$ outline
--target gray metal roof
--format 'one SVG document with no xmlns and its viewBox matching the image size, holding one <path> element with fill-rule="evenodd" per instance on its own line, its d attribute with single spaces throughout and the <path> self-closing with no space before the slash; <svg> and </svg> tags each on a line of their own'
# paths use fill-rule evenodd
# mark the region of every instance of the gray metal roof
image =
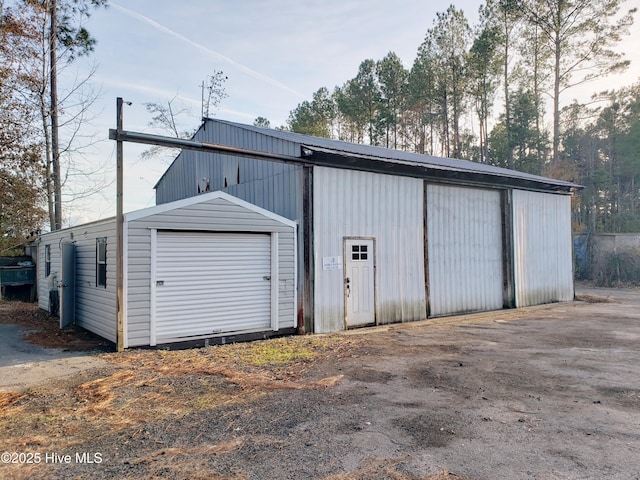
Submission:
<svg viewBox="0 0 640 480">
<path fill-rule="evenodd" d="M 425 167 L 429 169 L 450 172 L 455 172 L 481 175 L 486 178 L 490 177 L 506 179 L 516 179 L 532 183 L 558 187 L 569 190 L 583 188 L 579 185 L 569 182 L 531 174 L 514 170 L 464 160 L 440 157 L 367 145 L 311 136 L 285 131 L 259 127 L 217 119 L 208 119 L 208 121 L 221 123 L 265 135 L 296 143 L 309 148 L 311 151 L 322 152 L 328 154 L 340 154 L 344 156 L 366 159 L 373 159 L 394 165 L 412 167 Z"/>
</svg>

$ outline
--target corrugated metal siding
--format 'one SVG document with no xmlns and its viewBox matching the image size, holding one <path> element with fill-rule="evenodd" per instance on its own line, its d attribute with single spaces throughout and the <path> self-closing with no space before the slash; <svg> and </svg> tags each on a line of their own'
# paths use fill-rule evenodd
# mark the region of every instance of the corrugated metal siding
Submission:
<svg viewBox="0 0 640 480">
<path fill-rule="evenodd" d="M 571 233 L 571 200 L 569 196 L 514 190 L 513 195 L 514 261 L 516 301 L 516 306 L 521 307 L 557 301 L 571 301 L 574 294 Z"/>
<path fill-rule="evenodd" d="M 498 191 L 437 185 L 429 184 L 427 188 L 427 222 L 430 314 L 434 316 L 465 312 L 499 309 L 503 307 L 502 284 L 502 237 L 500 195 Z"/>
<path fill-rule="evenodd" d="M 45 245 L 51 245 L 51 271 L 57 273 L 60 282 L 60 240 L 73 240 L 76 245 L 76 301 L 75 318 L 78 325 L 112 342 L 116 342 L 116 236 L 115 223 L 113 219 L 97 222 L 46 234 L 41 237 L 39 246 L 38 281 L 39 307 L 48 311 L 48 298 L 47 283 L 44 275 L 45 271 L 44 258 Z M 96 239 L 100 237 L 107 237 L 107 287 L 96 287 Z"/>
<path fill-rule="evenodd" d="M 423 233 L 423 183 L 418 179 L 314 166 L 313 175 L 314 240 L 315 270 L 314 311 L 315 333 L 338 331 L 344 328 L 343 270 L 322 270 L 322 257 L 343 257 L 343 237 L 375 237 L 376 261 L 376 276 L 377 323 L 386 323 L 418 320 L 426 317 Z"/>
<path fill-rule="evenodd" d="M 186 339 L 190 337 L 221 333 L 263 330 L 269 329 L 271 324 L 271 283 L 267 280 L 271 275 L 271 235 L 258 234 L 203 233 L 183 232 L 158 232 L 157 241 L 156 281 L 162 281 L 162 286 L 156 286 L 156 321 L 157 343 Z"/>
<path fill-rule="evenodd" d="M 127 259 L 128 263 L 127 314 L 128 346 L 150 345 L 151 270 L 151 229 L 168 230 L 235 232 L 245 231 L 264 232 L 279 232 L 279 291 L 280 295 L 279 318 L 279 328 L 295 327 L 294 296 L 295 263 L 294 248 L 295 233 L 293 228 L 222 199 L 218 198 L 134 220 L 127 221 L 128 241 Z"/>
<path fill-rule="evenodd" d="M 357 155 L 380 158 L 390 163 L 405 162 L 412 162 L 418 164 L 432 165 L 440 170 L 448 170 L 462 172 L 471 172 L 505 178 L 515 178 L 539 182 L 543 185 L 558 185 L 566 187 L 575 187 L 576 185 L 569 182 L 547 178 L 494 166 L 465 160 L 439 157 L 412 152 L 385 148 L 376 146 L 346 142 L 327 138 L 315 137 L 287 131 L 270 129 L 216 119 L 210 119 L 206 125 L 208 130 L 229 132 L 226 137 L 220 135 L 220 143 L 228 137 L 233 141 L 268 136 L 273 137 L 274 141 L 286 141 L 294 144 L 312 147 L 317 147 L 340 152 L 345 152 Z M 261 143 L 253 141 L 253 144 L 259 147 Z M 228 144 L 242 147 L 242 144 Z"/>
<path fill-rule="evenodd" d="M 202 178 L 209 179 L 211 191 L 222 190 L 226 191 L 227 187 L 238 184 L 248 184 L 292 172 L 301 167 L 281 163 L 187 150 L 183 150 L 156 185 L 156 204 L 161 204 L 197 195 L 197 183 Z M 292 156 L 300 156 L 300 145 L 286 140 L 216 122 L 209 122 L 197 132 L 195 140 Z M 277 211 L 271 210 L 287 218 L 296 219 Z M 257 202 L 240 197 L 257 205 L 265 207 Z M 283 195 L 275 190 L 270 195 Z M 282 197 L 288 203 L 292 198 Z M 230 189 L 229 193 L 236 195 Z"/>
</svg>

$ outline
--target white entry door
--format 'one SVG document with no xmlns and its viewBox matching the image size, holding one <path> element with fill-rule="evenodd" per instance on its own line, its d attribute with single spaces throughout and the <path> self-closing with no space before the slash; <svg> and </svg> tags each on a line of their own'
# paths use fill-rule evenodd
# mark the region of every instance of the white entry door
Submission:
<svg viewBox="0 0 640 480">
<path fill-rule="evenodd" d="M 371 324 L 375 324 L 374 251 L 374 244 L 373 239 L 344 239 L 345 266 L 344 271 L 345 306 L 346 326 L 350 327 Z"/>
</svg>

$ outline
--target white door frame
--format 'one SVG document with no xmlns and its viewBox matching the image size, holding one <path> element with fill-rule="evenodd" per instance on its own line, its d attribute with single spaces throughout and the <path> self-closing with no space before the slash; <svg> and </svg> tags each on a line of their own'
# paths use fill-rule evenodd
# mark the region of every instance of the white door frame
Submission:
<svg viewBox="0 0 640 480">
<path fill-rule="evenodd" d="M 344 309 L 344 326 L 346 330 L 351 326 L 378 325 L 377 297 L 376 267 L 376 241 L 375 237 L 349 236 L 345 236 L 343 239 L 343 273 Z M 347 247 L 347 243 L 350 241 L 367 241 L 372 243 L 371 259 L 373 268 L 372 270 L 373 292 L 373 321 L 369 323 L 360 323 L 349 325 L 349 319 L 348 299 L 350 292 L 350 285 L 347 281 L 349 280 L 347 265 L 351 251 Z"/>
</svg>

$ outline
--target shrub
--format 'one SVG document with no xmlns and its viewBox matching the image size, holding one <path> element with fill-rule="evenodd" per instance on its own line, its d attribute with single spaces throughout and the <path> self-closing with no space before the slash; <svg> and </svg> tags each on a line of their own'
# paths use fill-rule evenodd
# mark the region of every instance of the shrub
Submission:
<svg viewBox="0 0 640 480">
<path fill-rule="evenodd" d="M 610 254 L 605 257 L 605 264 L 602 270 L 594 273 L 596 286 L 611 287 L 629 285 L 640 285 L 640 249 L 631 249 L 616 253 Z"/>
</svg>

